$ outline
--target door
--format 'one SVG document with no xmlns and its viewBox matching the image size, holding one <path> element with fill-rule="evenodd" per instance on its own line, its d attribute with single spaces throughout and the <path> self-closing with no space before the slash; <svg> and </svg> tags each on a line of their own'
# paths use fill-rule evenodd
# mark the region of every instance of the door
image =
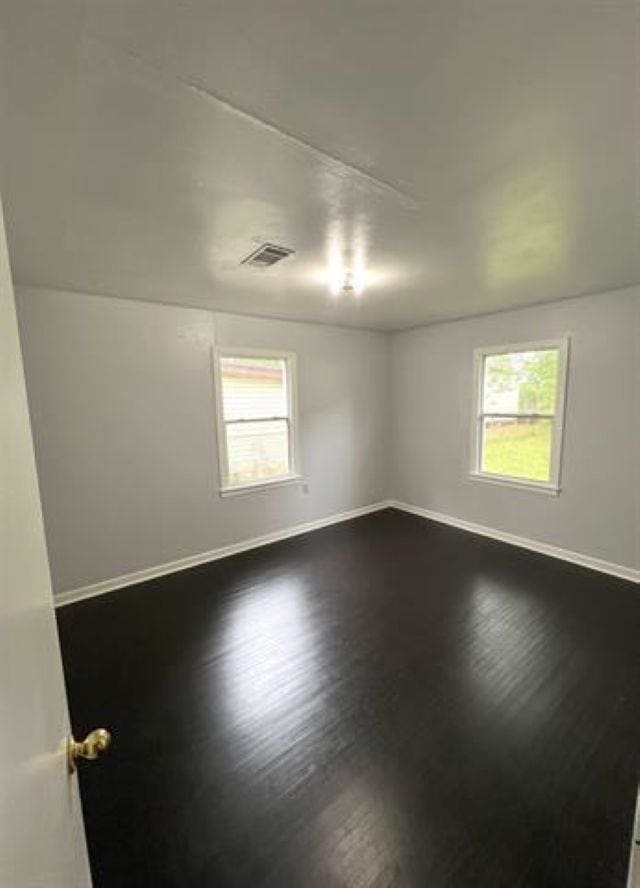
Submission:
<svg viewBox="0 0 640 888">
<path fill-rule="evenodd" d="M 89 888 L 90 878 L 76 776 L 69 776 L 66 763 L 66 744 L 69 722 L 55 620 L 17 326 L 14 297 L 0 203 L 0 725 L 0 885 L 10 888 Z"/>
</svg>

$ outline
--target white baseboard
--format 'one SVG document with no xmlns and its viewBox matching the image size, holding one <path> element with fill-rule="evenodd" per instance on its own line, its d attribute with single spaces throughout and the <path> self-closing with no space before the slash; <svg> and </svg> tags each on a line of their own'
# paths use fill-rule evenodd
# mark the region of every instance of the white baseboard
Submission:
<svg viewBox="0 0 640 888">
<path fill-rule="evenodd" d="M 216 549 L 189 556 L 156 566 L 139 570 L 110 579 L 54 594 L 54 607 L 60 607 L 122 588 L 223 558 L 325 527 L 372 513 L 391 506 L 389 502 L 383 501 L 298 525 Z"/>
<path fill-rule="evenodd" d="M 605 573 L 636 583 L 640 583 L 640 570 L 635 569 L 557 547 L 550 544 L 518 536 L 492 528 L 402 502 L 396 501 L 390 501 L 388 505 L 394 508 L 407 512 L 472 533 L 493 539 Z"/>
<path fill-rule="evenodd" d="M 152 567 L 139 570 L 120 576 L 56 594 L 54 598 L 55 607 L 59 607 L 169 574 L 256 548 L 391 507 L 470 532 L 609 574 L 636 583 L 640 583 L 640 571 L 631 568 L 560 548 L 546 543 L 525 538 L 402 502 L 390 500 L 336 514 L 254 538 Z"/>
</svg>

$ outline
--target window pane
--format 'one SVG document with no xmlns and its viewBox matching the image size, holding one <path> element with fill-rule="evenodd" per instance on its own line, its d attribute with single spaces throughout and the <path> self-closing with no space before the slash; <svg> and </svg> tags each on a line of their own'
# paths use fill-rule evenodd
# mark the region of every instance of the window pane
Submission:
<svg viewBox="0 0 640 888">
<path fill-rule="evenodd" d="M 264 358 L 225 356 L 221 358 L 222 395 L 224 416 L 226 420 L 284 417 L 288 416 L 287 395 L 287 362 L 284 358 L 268 359 Z"/>
<path fill-rule="evenodd" d="M 485 418 L 483 422 L 481 462 L 481 471 L 485 472 L 538 481 L 550 481 L 552 432 L 553 419 L 506 419 Z"/>
<path fill-rule="evenodd" d="M 486 355 L 484 363 L 483 398 L 482 413 L 547 413 L 551 414 L 555 413 L 558 361 L 558 349 Z"/>
<path fill-rule="evenodd" d="M 288 424 L 286 420 L 233 423 L 226 425 L 228 465 L 228 484 L 232 486 L 289 474 L 289 445 Z"/>
</svg>

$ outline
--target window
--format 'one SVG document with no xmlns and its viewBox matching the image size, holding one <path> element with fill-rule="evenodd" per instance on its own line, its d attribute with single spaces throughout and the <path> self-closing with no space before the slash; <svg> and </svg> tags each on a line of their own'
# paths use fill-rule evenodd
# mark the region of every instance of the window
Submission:
<svg viewBox="0 0 640 888">
<path fill-rule="evenodd" d="M 296 450 L 295 443 L 295 356 L 289 353 L 253 352 L 238 349 L 218 351 L 216 367 L 219 454 L 222 494 L 295 479 Z"/>
<path fill-rule="evenodd" d="M 524 345 L 478 349 L 475 353 L 475 404 L 473 430 L 473 454 L 472 475 L 477 478 L 496 481 L 556 493 L 559 489 L 561 447 L 568 347 L 568 339 Z"/>
</svg>

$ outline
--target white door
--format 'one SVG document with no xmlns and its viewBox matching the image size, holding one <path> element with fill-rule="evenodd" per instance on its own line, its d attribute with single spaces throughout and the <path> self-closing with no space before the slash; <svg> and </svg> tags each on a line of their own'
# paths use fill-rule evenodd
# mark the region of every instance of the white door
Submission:
<svg viewBox="0 0 640 888">
<path fill-rule="evenodd" d="M 70 726 L 52 601 L 52 597 L 13 294 L 2 211 L 0 203 L 0 885 L 4 888 L 89 888 L 90 878 L 76 776 L 67 773 L 65 743 Z"/>
</svg>

